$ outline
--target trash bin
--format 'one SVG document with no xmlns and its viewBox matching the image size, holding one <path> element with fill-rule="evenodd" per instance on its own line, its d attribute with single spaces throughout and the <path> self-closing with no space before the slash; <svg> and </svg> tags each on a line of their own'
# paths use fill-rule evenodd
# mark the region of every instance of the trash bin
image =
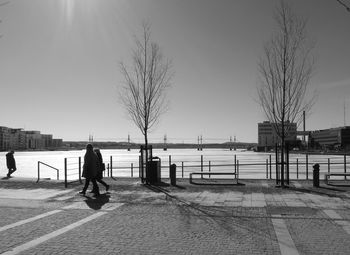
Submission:
<svg viewBox="0 0 350 255">
<path fill-rule="evenodd" d="M 315 187 L 319 187 L 319 174 L 320 168 L 319 164 L 315 164 L 313 167 L 313 186 Z"/>
<path fill-rule="evenodd" d="M 148 161 L 146 167 L 146 183 L 151 184 L 153 184 L 160 183 L 161 177 L 160 173 L 161 165 L 161 161 L 159 157 L 152 157 L 152 160 Z"/>
<path fill-rule="evenodd" d="M 176 186 L 176 164 L 172 164 L 170 167 L 170 181 L 171 185 Z"/>
</svg>

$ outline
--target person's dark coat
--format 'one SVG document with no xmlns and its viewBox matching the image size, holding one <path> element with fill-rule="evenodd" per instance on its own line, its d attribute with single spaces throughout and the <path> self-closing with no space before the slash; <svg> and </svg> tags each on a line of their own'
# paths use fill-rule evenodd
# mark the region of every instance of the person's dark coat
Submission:
<svg viewBox="0 0 350 255">
<path fill-rule="evenodd" d="M 6 158 L 7 168 L 10 169 L 16 170 L 16 164 L 15 159 L 13 153 L 14 152 L 10 152 L 6 154 Z"/>
<path fill-rule="evenodd" d="M 101 180 L 103 177 L 103 171 L 105 170 L 105 166 L 103 162 L 103 158 L 101 152 L 100 153 L 99 149 L 96 149 L 94 150 L 98 158 L 98 169 L 96 179 Z"/>
<path fill-rule="evenodd" d="M 91 148 L 88 146 L 87 145 L 86 153 L 84 157 L 84 162 L 82 176 L 88 179 L 91 179 L 96 178 L 98 170 L 98 158 L 96 154 L 93 150 L 92 145 Z"/>
</svg>

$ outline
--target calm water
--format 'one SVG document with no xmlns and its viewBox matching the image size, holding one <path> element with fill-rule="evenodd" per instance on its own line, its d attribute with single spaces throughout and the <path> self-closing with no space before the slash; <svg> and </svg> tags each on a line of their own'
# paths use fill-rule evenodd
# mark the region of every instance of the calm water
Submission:
<svg viewBox="0 0 350 255">
<path fill-rule="evenodd" d="M 235 155 L 240 164 L 239 169 L 240 178 L 266 178 L 266 168 L 270 173 L 270 166 L 266 167 L 266 161 L 271 157 L 272 161 L 275 162 L 275 157 L 273 153 L 261 153 L 239 150 L 235 151 L 231 151 L 227 149 L 204 149 L 202 152 L 195 149 L 168 149 L 168 151 L 158 150 L 153 150 L 153 156 L 157 156 L 161 159 L 162 171 L 161 176 L 165 178 L 169 177 L 169 155 L 172 163 L 177 164 L 177 176 L 182 178 L 182 173 L 186 178 L 190 172 L 201 170 L 201 155 L 203 158 L 203 171 L 209 171 L 209 164 L 211 172 L 219 171 L 223 172 L 230 171 L 234 171 L 234 163 Z M 27 152 L 14 152 L 18 170 L 12 176 L 37 178 L 38 160 L 59 169 L 60 180 L 64 178 L 64 158 L 67 158 L 68 166 L 68 179 L 76 179 L 78 175 L 78 157 L 82 157 L 82 162 L 86 150 L 81 150 L 77 151 L 49 151 Z M 101 150 L 106 166 L 110 161 L 112 156 L 113 172 L 113 176 L 121 176 L 130 177 L 132 173 L 134 177 L 138 177 L 138 166 L 139 150 L 133 150 L 129 151 L 123 150 Z M 344 156 L 318 155 L 310 155 L 308 158 L 308 170 L 309 178 L 312 178 L 312 168 L 313 164 L 317 163 L 321 164 L 321 173 L 328 172 L 328 160 L 331 162 L 330 171 L 344 171 Z M 297 178 L 302 179 L 306 179 L 306 156 L 299 154 L 290 154 L 290 177 L 293 179 Z M 56 179 L 56 171 L 48 167 L 41 165 L 41 178 L 47 178 Z M 6 152 L 0 152 L 0 177 L 6 176 L 7 172 L 6 163 Z M 275 178 L 275 168 L 272 162 L 271 178 Z M 347 158 L 347 166 L 350 166 L 350 155 Z M 130 169 L 133 164 L 133 171 Z"/>
</svg>

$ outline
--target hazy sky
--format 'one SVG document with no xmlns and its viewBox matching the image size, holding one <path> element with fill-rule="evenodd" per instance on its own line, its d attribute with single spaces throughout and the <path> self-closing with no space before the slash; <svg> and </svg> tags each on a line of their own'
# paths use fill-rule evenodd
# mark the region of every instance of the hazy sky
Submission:
<svg viewBox="0 0 350 255">
<path fill-rule="evenodd" d="M 123 79 L 119 69 L 120 60 L 130 64 L 130 55 L 134 45 L 134 35 L 140 35 L 142 20 L 148 20 L 152 26 L 152 37 L 161 47 L 164 55 L 172 60 L 175 74 L 169 94 L 170 109 L 151 134 L 151 142 L 161 142 L 166 133 L 170 142 L 196 142 L 197 136 L 203 135 L 203 142 L 219 141 L 223 142 L 236 135 L 238 141 L 257 142 L 257 123 L 266 119 L 255 99 L 258 82 L 257 61 L 262 54 L 263 44 L 270 38 L 275 26 L 273 16 L 274 8 L 279 4 L 278 0 L 41 0 L 11 0 L 7 5 L 0 7 L 0 32 L 2 36 L 0 40 L 0 109 L 1 113 L 0 126 L 38 130 L 66 140 L 87 140 L 91 133 L 96 140 L 126 140 L 129 133 L 133 141 L 140 141 L 142 134 L 128 118 L 118 99 L 118 90 Z M 295 11 L 308 18 L 307 35 L 317 43 L 314 51 L 316 62 L 314 75 L 310 85 L 311 90 L 317 89 L 319 95 L 306 124 L 307 130 L 322 129 L 344 125 L 344 101 L 346 106 L 346 124 L 350 126 L 350 14 L 335 0 L 288 0 Z"/>
</svg>

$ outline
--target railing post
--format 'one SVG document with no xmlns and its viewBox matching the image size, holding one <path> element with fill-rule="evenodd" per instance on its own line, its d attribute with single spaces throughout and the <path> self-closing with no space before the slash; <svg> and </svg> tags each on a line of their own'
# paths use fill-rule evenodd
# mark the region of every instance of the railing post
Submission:
<svg viewBox="0 0 350 255">
<path fill-rule="evenodd" d="M 239 177 L 239 160 L 237 160 L 237 173 L 236 171 L 237 175 L 237 181 Z"/>
<path fill-rule="evenodd" d="M 289 179 L 290 179 L 290 175 L 289 166 L 290 166 L 289 161 L 289 147 L 287 143 L 285 146 L 286 159 L 285 164 L 286 162 L 286 175 L 285 175 L 287 182 L 288 186 L 290 184 Z"/>
<path fill-rule="evenodd" d="M 270 153 L 269 158 L 269 165 L 270 177 L 270 181 L 272 178 L 272 158 Z"/>
<path fill-rule="evenodd" d="M 131 177 L 133 177 L 133 163 L 131 163 Z"/>
<path fill-rule="evenodd" d="M 67 180 L 67 158 L 64 158 L 64 168 L 65 182 L 65 187 L 66 189 L 68 185 Z"/>
<path fill-rule="evenodd" d="M 184 178 L 184 162 L 182 160 L 182 178 Z"/>
<path fill-rule="evenodd" d="M 278 151 L 278 147 L 276 143 L 275 150 L 275 157 L 276 173 L 276 185 L 280 184 L 279 183 L 279 166 Z"/>
<path fill-rule="evenodd" d="M 171 155 L 169 155 L 169 177 L 170 179 L 170 175 L 171 163 Z"/>
<path fill-rule="evenodd" d="M 211 172 L 211 161 L 209 161 L 209 172 Z M 211 178 L 211 175 L 209 173 L 209 178 Z"/>
<path fill-rule="evenodd" d="M 40 178 L 40 161 L 38 161 L 38 177 L 37 182 L 39 182 Z"/>
<path fill-rule="evenodd" d="M 330 158 L 328 158 L 328 173 L 330 173 Z"/>
<path fill-rule="evenodd" d="M 296 170 L 297 174 L 296 172 L 297 176 L 297 179 L 299 179 L 299 168 L 298 157 L 296 160 L 296 168 L 297 172 Z"/>
<path fill-rule="evenodd" d="M 81 176 L 81 157 L 79 157 L 79 182 L 82 183 Z"/>
<path fill-rule="evenodd" d="M 144 179 L 143 181 L 143 164 L 141 156 L 139 156 L 139 178 L 141 178 L 143 184 Z"/>
<path fill-rule="evenodd" d="M 203 172 L 203 155 L 201 155 L 201 172 Z M 201 175 L 201 178 L 203 178 L 203 175 Z"/>
<path fill-rule="evenodd" d="M 268 159 L 266 159 L 266 179 L 268 179 Z"/>
<path fill-rule="evenodd" d="M 113 172 L 112 174 L 113 170 L 112 160 L 112 156 L 110 156 L 110 175 L 112 179 L 113 177 Z"/>
<path fill-rule="evenodd" d="M 234 155 L 234 165 L 235 173 L 237 173 L 237 167 L 236 163 L 237 163 L 236 155 Z"/>
<path fill-rule="evenodd" d="M 308 180 L 308 155 L 306 152 L 306 180 Z"/>
<path fill-rule="evenodd" d="M 344 152 L 344 173 L 346 173 L 346 166 L 347 164 L 346 159 L 346 155 Z M 347 178 L 345 175 L 344 177 L 345 181 Z"/>
</svg>

